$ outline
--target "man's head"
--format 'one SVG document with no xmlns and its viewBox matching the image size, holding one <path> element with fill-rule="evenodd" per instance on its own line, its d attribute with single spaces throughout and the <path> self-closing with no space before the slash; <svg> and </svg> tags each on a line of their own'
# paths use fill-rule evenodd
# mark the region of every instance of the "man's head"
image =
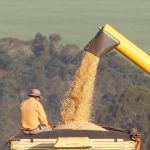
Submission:
<svg viewBox="0 0 150 150">
<path fill-rule="evenodd" d="M 34 97 L 38 100 L 41 98 L 43 98 L 41 95 L 41 93 L 39 89 L 33 89 L 31 94 L 29 94 L 29 96 Z"/>
</svg>

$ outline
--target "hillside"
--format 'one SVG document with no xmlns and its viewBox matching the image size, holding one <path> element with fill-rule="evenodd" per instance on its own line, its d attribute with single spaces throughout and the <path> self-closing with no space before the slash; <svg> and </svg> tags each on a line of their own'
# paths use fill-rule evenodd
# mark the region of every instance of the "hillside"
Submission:
<svg viewBox="0 0 150 150">
<path fill-rule="evenodd" d="M 73 44 L 67 45 L 62 44 L 62 37 L 58 34 L 52 34 L 48 37 L 38 33 L 33 40 L 28 41 L 24 41 L 14 38 L 8 38 L 0 39 L 0 112 L 0 122 L 1 130 L 0 128 L 1 136 L 0 143 L 2 147 L 8 138 L 20 131 L 19 114 L 19 110 L 20 102 L 25 99 L 32 88 L 39 87 L 45 97 L 42 101 L 47 113 L 50 124 L 57 124 L 59 120 L 60 102 L 71 84 L 75 72 L 80 63 L 82 54 L 78 46 Z M 149 88 L 150 78 L 144 72 L 121 56 L 117 55 L 117 52 L 114 50 L 106 56 L 102 61 L 98 69 L 97 77 L 95 85 L 95 95 L 93 103 L 93 121 L 97 124 L 109 125 L 114 127 L 125 128 L 136 127 L 142 134 L 142 145 L 145 150 L 150 150 L 150 144 L 149 128 L 150 118 L 150 111 L 149 101 L 150 97 Z"/>
</svg>

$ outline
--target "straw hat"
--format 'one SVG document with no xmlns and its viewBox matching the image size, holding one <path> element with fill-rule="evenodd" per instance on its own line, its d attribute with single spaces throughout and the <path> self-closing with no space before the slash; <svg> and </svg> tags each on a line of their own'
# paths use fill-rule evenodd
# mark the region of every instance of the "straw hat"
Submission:
<svg viewBox="0 0 150 150">
<path fill-rule="evenodd" d="M 37 96 L 38 97 L 43 98 L 41 95 L 41 93 L 39 89 L 33 89 L 31 94 L 28 95 L 31 96 Z"/>
</svg>

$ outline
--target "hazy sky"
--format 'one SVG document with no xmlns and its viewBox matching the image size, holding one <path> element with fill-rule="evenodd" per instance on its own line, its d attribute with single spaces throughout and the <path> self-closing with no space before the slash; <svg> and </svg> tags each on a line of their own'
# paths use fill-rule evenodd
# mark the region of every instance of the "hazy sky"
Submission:
<svg viewBox="0 0 150 150">
<path fill-rule="evenodd" d="M 62 36 L 64 43 L 73 43 L 78 45 L 82 48 L 91 38 L 98 30 L 98 26 L 102 26 L 106 24 L 110 24 L 119 31 L 141 47 L 147 50 L 150 49 L 149 45 L 150 41 L 149 34 L 150 36 L 150 1 L 146 0 L 102 0 L 41 0 L 0 0 L 0 38 L 7 37 L 17 37 L 26 40 L 32 39 L 35 35 L 35 34 L 39 32 L 47 36 L 53 33 L 58 33 Z"/>
</svg>

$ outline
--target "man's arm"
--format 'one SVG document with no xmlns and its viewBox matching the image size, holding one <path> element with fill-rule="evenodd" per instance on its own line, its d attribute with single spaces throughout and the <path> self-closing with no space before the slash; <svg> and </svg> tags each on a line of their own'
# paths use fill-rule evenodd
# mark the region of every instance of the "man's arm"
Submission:
<svg viewBox="0 0 150 150">
<path fill-rule="evenodd" d="M 42 105 L 39 101 L 38 104 L 38 109 L 39 117 L 38 117 L 41 124 L 43 124 L 47 126 L 49 126 L 46 114 Z"/>
</svg>

